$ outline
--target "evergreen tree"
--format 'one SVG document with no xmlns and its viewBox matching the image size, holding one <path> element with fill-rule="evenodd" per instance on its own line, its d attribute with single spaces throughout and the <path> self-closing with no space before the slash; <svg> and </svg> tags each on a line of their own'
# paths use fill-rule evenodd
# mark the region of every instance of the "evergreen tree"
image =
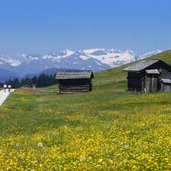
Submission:
<svg viewBox="0 0 171 171">
<path fill-rule="evenodd" d="M 56 74 L 52 75 L 45 74 L 44 73 L 40 75 L 38 76 L 39 77 L 35 76 L 31 78 L 27 77 L 23 79 L 19 80 L 18 78 L 14 78 L 13 80 L 10 79 L 5 82 L 5 84 L 10 85 L 14 88 L 25 87 L 44 87 L 52 85 L 57 84 L 57 80 L 55 79 L 55 75 Z"/>
</svg>

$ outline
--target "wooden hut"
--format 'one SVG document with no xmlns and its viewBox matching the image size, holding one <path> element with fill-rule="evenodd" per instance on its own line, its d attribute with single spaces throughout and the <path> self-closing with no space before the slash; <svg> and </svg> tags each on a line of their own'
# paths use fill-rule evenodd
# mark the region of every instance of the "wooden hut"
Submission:
<svg viewBox="0 0 171 171">
<path fill-rule="evenodd" d="M 86 70 L 82 70 L 84 71 L 61 71 L 57 72 L 56 76 L 57 82 L 58 80 L 59 93 L 71 93 L 84 92 L 88 92 L 92 90 L 92 78 L 94 78 L 94 75 L 92 71 Z"/>
<path fill-rule="evenodd" d="M 128 67 L 123 70 L 124 71 L 128 72 L 128 78 L 127 76 L 128 82 L 128 91 L 143 92 L 149 92 L 166 91 L 170 91 L 171 89 L 171 66 L 164 62 L 160 60 L 143 60 L 133 65 Z"/>
<path fill-rule="evenodd" d="M 164 91 L 171 91 L 171 79 L 161 79 L 161 90 Z"/>
</svg>

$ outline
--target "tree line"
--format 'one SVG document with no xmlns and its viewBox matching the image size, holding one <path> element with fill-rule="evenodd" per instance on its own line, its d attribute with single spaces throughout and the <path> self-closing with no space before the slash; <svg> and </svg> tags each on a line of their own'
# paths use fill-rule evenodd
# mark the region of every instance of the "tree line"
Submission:
<svg viewBox="0 0 171 171">
<path fill-rule="evenodd" d="M 52 85 L 57 84 L 57 80 L 55 78 L 56 75 L 55 74 L 51 75 L 45 74 L 44 73 L 38 76 L 30 77 L 26 77 L 22 79 L 14 78 L 15 79 L 10 79 L 5 82 L 5 84 L 13 86 L 11 87 L 13 88 L 28 87 L 44 87 Z"/>
</svg>

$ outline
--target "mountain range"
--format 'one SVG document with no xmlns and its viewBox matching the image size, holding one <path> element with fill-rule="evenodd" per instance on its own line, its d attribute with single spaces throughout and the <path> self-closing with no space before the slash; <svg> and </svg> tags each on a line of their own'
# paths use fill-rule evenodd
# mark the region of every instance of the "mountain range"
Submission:
<svg viewBox="0 0 171 171">
<path fill-rule="evenodd" d="M 68 50 L 64 50 L 54 53 L 42 55 L 32 55 L 22 54 L 16 57 L 6 56 L 0 55 L 0 82 L 16 77 L 20 78 L 24 77 L 28 75 L 37 75 L 43 72 L 48 73 L 54 73 L 58 70 L 63 69 L 79 69 L 92 70 L 95 72 L 123 65 L 131 62 L 149 57 L 162 52 L 161 50 L 156 50 L 144 54 L 138 55 L 131 50 L 122 51 L 120 50 L 101 48 L 94 49 L 89 49 L 74 51 Z"/>
</svg>

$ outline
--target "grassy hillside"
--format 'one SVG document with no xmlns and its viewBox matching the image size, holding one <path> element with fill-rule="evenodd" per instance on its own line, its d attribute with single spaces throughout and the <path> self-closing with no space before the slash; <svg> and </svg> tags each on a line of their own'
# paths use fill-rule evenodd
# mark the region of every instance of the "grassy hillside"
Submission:
<svg viewBox="0 0 171 171">
<path fill-rule="evenodd" d="M 133 94 L 126 91 L 126 73 L 122 72 L 123 66 L 113 69 L 97 73 L 94 82 L 94 89 L 91 93 L 75 94 L 57 94 L 57 86 L 40 89 L 19 89 L 7 99 L 4 105 L 0 107 L 0 170 L 94 170 L 171 170 L 171 159 L 170 155 L 171 151 L 171 92 L 165 93 L 142 94 L 138 93 Z M 165 53 L 158 55 L 159 58 L 167 62 L 171 61 L 168 59 L 171 52 L 165 52 L 169 56 L 165 58 Z"/>
<path fill-rule="evenodd" d="M 171 65 L 171 50 L 167 50 L 169 51 L 166 51 L 162 53 L 161 53 L 149 58 L 150 59 L 158 59 L 162 60 L 167 63 Z"/>
</svg>

